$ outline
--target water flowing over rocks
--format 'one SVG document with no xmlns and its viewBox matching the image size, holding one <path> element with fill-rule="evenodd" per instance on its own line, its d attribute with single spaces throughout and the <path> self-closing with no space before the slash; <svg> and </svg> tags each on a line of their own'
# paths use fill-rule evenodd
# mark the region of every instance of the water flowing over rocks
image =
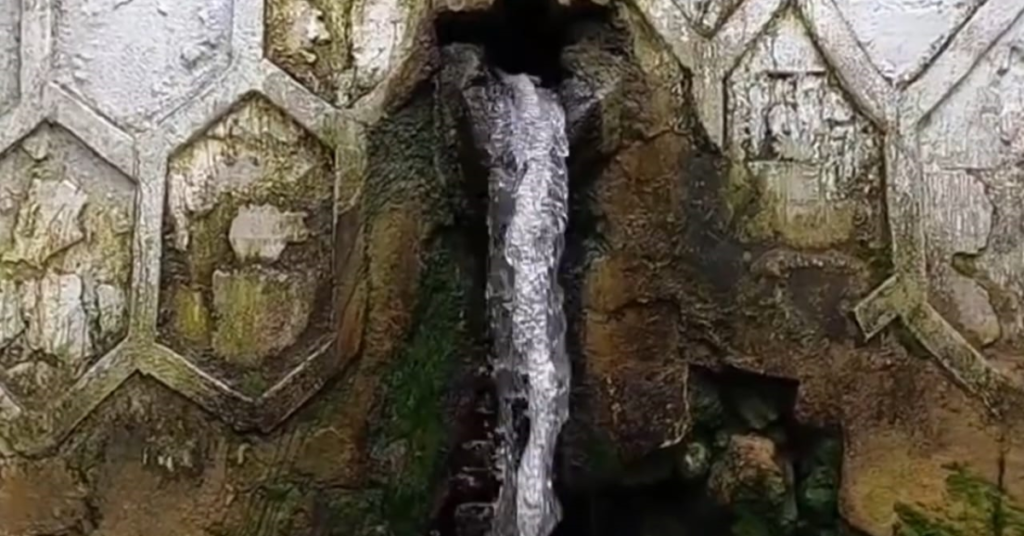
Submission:
<svg viewBox="0 0 1024 536">
<path fill-rule="evenodd" d="M 484 86 L 480 100 L 486 99 L 487 149 L 491 167 L 490 183 L 491 274 L 488 289 L 495 341 L 494 371 L 500 401 L 499 432 L 503 437 L 498 463 L 502 481 L 495 521 L 496 536 L 548 536 L 561 518 L 553 488 L 553 461 L 559 433 L 568 416 L 569 364 L 565 348 L 565 322 L 561 289 L 557 280 L 567 218 L 568 178 L 565 161 L 568 153 L 564 114 L 556 95 L 525 75 L 497 74 L 494 88 Z"/>
</svg>

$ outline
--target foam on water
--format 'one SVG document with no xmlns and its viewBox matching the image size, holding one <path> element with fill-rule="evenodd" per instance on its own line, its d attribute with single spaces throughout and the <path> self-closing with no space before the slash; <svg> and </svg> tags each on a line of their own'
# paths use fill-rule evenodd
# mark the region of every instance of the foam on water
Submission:
<svg viewBox="0 0 1024 536">
<path fill-rule="evenodd" d="M 499 74 L 490 94 L 490 210 L 491 255 L 488 294 L 494 340 L 494 367 L 500 400 L 499 429 L 502 439 L 498 466 L 503 481 L 496 511 L 495 536 L 549 536 L 562 515 L 553 487 L 553 463 L 558 436 L 569 414 L 570 367 L 565 349 L 565 321 L 562 290 L 558 281 L 558 267 L 563 251 L 568 205 L 566 158 L 568 154 L 564 112 L 556 96 L 526 75 Z"/>
</svg>

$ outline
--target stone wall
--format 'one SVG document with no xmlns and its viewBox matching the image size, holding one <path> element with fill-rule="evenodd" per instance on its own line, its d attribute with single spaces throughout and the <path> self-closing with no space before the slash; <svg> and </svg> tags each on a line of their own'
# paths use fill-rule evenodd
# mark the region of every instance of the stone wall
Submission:
<svg viewBox="0 0 1024 536">
<path fill-rule="evenodd" d="M 622 83 L 603 100 L 603 138 L 613 139 L 604 164 L 584 177 L 587 200 L 579 215 L 594 220 L 592 233 L 579 241 L 586 254 L 576 268 L 579 360 L 575 466 L 585 476 L 607 453 L 586 452 L 601 440 L 625 462 L 700 436 L 704 395 L 692 382 L 694 371 L 737 369 L 799 382 L 794 411 L 798 421 L 841 429 L 843 448 L 838 508 L 849 527 L 872 534 L 1005 534 L 1020 530 L 1022 387 L 1015 356 L 1019 292 L 1013 285 L 1018 205 L 1008 202 L 1019 179 L 1013 74 L 1020 66 L 1021 2 L 834 2 L 826 0 L 718 2 L 642 0 L 618 6 L 630 27 L 633 71 L 623 70 Z M 773 428 L 747 422 L 743 425 L 771 437 Z M 733 441 L 748 442 L 747 432 L 734 430 Z"/>
<path fill-rule="evenodd" d="M 484 354 L 476 318 L 480 253 L 465 229 L 477 221 L 469 172 L 446 160 L 453 146 L 431 80 L 439 61 L 434 19 L 489 7 L 488 0 L 0 0 L 0 536 L 88 535 L 417 534 L 444 496 L 444 454 L 460 434 L 451 419 L 473 404 L 458 395 Z M 840 428 L 843 446 L 838 510 L 851 526 L 871 534 L 1013 534 L 1024 530 L 1024 386 L 1017 352 L 1024 351 L 1022 157 L 1024 0 L 620 0 L 607 3 L 621 42 L 581 34 L 562 60 L 584 85 L 602 90 L 596 140 L 573 172 L 575 204 L 567 266 L 577 378 L 576 421 L 567 432 L 568 471 L 592 472 L 600 445 L 624 463 L 684 440 L 697 426 L 691 388 L 695 371 L 738 369 L 799 382 L 793 413 L 803 423 Z"/>
</svg>

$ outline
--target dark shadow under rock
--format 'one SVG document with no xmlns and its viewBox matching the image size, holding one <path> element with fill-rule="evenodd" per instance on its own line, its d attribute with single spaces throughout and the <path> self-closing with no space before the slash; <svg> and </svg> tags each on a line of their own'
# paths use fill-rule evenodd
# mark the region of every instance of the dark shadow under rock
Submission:
<svg viewBox="0 0 1024 536">
<path fill-rule="evenodd" d="M 693 423 L 690 433 L 678 444 L 652 452 L 641 459 L 593 481 L 590 486 L 563 492 L 567 515 L 556 536 L 835 536 L 851 533 L 843 527 L 837 504 L 843 444 L 838 430 L 809 427 L 795 421 L 796 382 L 733 370 L 715 371 L 694 367 L 691 371 L 688 390 Z"/>
</svg>

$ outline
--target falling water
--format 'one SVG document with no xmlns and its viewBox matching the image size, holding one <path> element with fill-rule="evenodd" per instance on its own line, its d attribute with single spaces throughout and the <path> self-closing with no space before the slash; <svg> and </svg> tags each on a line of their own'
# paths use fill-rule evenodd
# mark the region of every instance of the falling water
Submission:
<svg viewBox="0 0 1024 536">
<path fill-rule="evenodd" d="M 568 416 L 569 363 L 565 348 L 565 324 L 562 291 L 557 279 L 567 219 L 568 186 L 565 159 L 568 154 L 564 113 L 555 95 L 526 75 L 499 74 L 487 88 L 490 171 L 490 200 L 489 223 L 491 241 L 488 295 L 494 341 L 494 368 L 500 401 L 499 428 L 501 443 L 498 464 L 502 484 L 495 515 L 494 536 L 549 536 L 562 515 L 552 485 L 553 460 L 559 433 Z"/>
</svg>

